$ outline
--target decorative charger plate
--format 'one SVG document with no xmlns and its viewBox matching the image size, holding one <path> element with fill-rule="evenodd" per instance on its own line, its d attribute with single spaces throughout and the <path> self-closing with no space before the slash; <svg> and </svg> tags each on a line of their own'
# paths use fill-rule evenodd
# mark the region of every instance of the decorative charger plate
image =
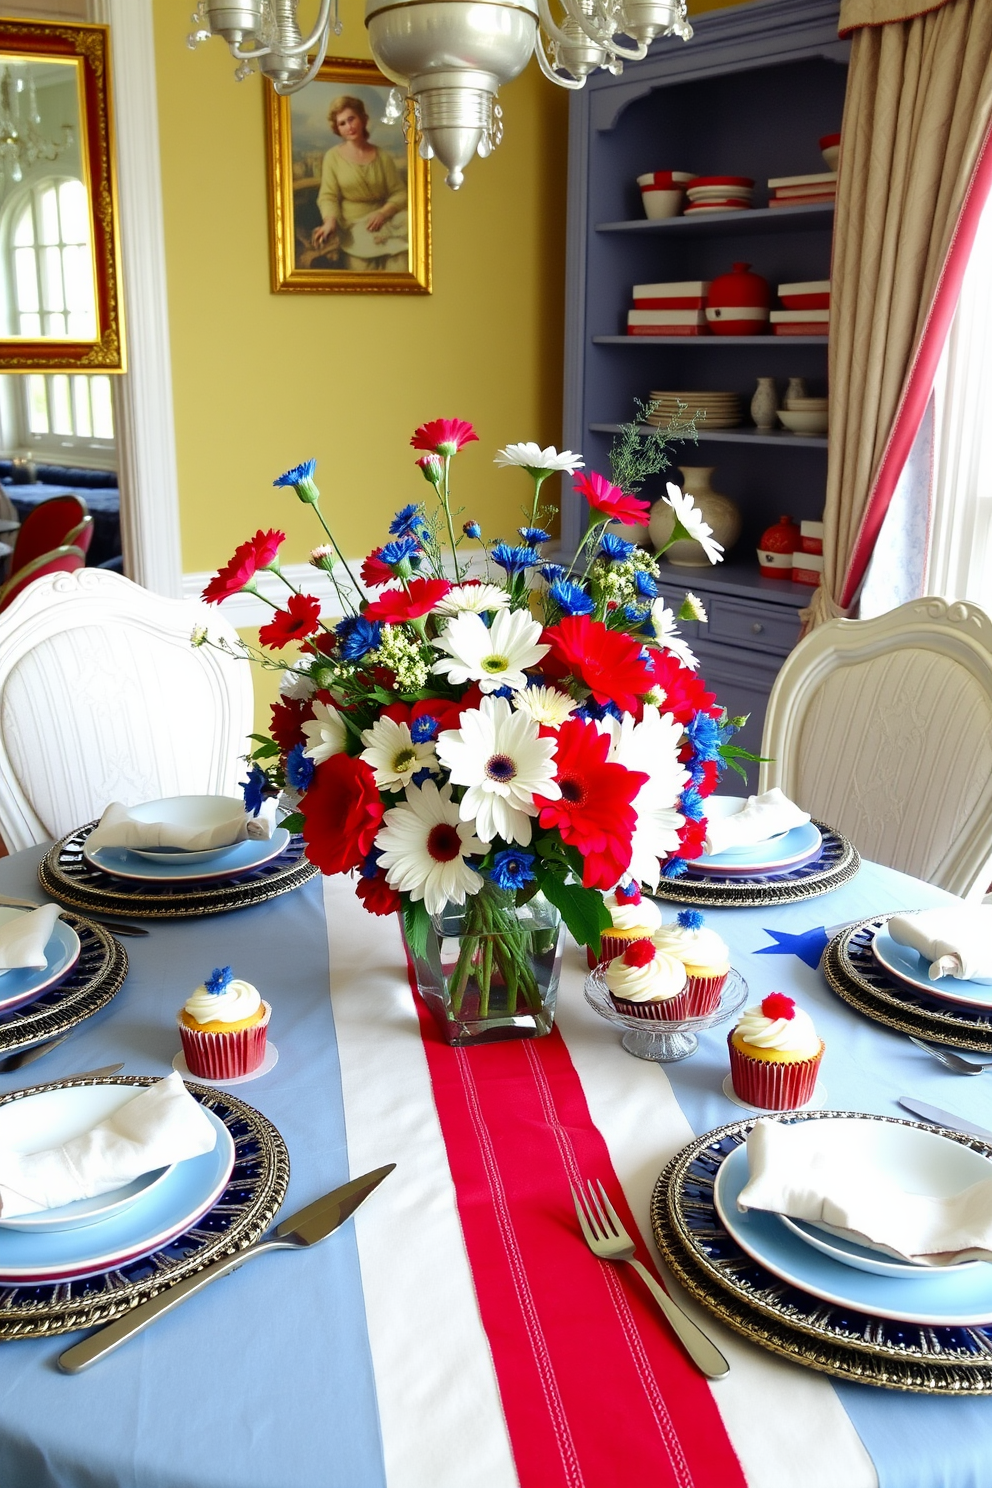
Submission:
<svg viewBox="0 0 992 1488">
<path fill-rule="evenodd" d="M 876 1022 L 898 1031 L 967 1050 L 982 1052 L 992 1051 L 992 1007 L 984 1010 L 935 998 L 893 977 L 876 961 L 871 949 L 873 935 L 887 923 L 888 916 L 880 916 L 851 927 L 841 932 L 829 943 L 823 956 L 822 969 L 828 985 L 841 999 Z"/>
<path fill-rule="evenodd" d="M 656 1243 L 676 1278 L 697 1301 L 743 1337 L 792 1361 L 853 1382 L 924 1393 L 961 1395 L 992 1394 L 992 1327 L 920 1325 L 881 1319 L 853 1308 L 834 1305 L 786 1283 L 746 1254 L 721 1224 L 714 1202 L 714 1182 L 722 1164 L 744 1141 L 756 1117 L 726 1125 L 695 1139 L 673 1158 L 659 1178 L 652 1199 L 651 1214 Z M 789 1114 L 789 1121 L 852 1118 L 913 1125 L 918 1123 L 852 1112 L 816 1111 Z M 992 1158 L 992 1144 L 977 1138 L 947 1133 L 941 1133 Z"/>
<path fill-rule="evenodd" d="M 663 879 L 652 896 L 665 901 L 698 906 L 735 908 L 769 906 L 800 901 L 828 893 L 844 884 L 859 871 L 861 860 L 856 848 L 845 836 L 816 821 L 823 838 L 823 848 L 817 858 L 788 871 L 743 877 L 737 874 L 723 878 L 710 872 L 700 873 L 690 866 L 687 872 L 675 879 Z"/>
<path fill-rule="evenodd" d="M 27 1287 L 5 1286 L 0 1293 L 0 1340 L 53 1335 L 103 1325 L 219 1258 L 252 1245 L 267 1228 L 284 1200 L 289 1178 L 289 1156 L 279 1132 L 261 1113 L 229 1093 L 187 1082 L 188 1091 L 226 1125 L 235 1145 L 235 1164 L 226 1188 L 213 1208 L 181 1236 L 151 1254 L 106 1273 L 71 1282 Z M 61 1081 L 0 1097 L 0 1105 L 47 1089 L 97 1083 L 125 1084 L 139 1088 L 154 1084 L 159 1077 L 117 1076 L 108 1081 Z"/>
<path fill-rule="evenodd" d="M 96 824 L 92 822 L 68 834 L 50 850 L 39 866 L 39 880 L 44 890 L 54 898 L 76 909 L 133 918 L 155 918 L 172 919 L 202 916 L 255 905 L 291 891 L 310 880 L 320 871 L 305 857 L 302 837 L 293 835 L 284 851 L 267 863 L 247 872 L 241 871 L 223 879 L 200 883 L 134 882 L 118 879 L 91 866 L 83 857 L 83 845 Z"/>
<path fill-rule="evenodd" d="M 66 911 L 61 918 L 76 932 L 80 942 L 80 955 L 69 974 L 58 985 L 47 988 L 33 1001 L 0 1016 L 0 1054 L 6 1054 L 35 1045 L 64 1034 L 103 1008 L 119 991 L 127 975 L 128 959 L 125 950 L 105 927 Z"/>
</svg>

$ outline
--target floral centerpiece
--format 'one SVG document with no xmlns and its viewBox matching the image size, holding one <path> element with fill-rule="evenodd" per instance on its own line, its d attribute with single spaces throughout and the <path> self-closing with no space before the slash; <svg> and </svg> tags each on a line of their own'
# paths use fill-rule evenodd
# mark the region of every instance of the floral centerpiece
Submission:
<svg viewBox="0 0 992 1488">
<path fill-rule="evenodd" d="M 603 893 L 633 880 L 652 890 L 702 852 L 707 801 L 725 763 L 744 753 L 730 742 L 735 728 L 697 673 L 695 659 L 677 630 L 677 618 L 706 618 L 690 595 L 676 617 L 658 593 L 658 560 L 610 530 L 613 524 L 644 524 L 649 503 L 595 472 L 584 473 L 581 457 L 528 443 L 507 446 L 495 462 L 528 472 L 534 491 L 514 540 L 485 541 L 477 521 L 458 522 L 450 486 L 454 458 L 478 436 L 464 420 L 438 419 L 417 429 L 411 441 L 434 499 L 431 510 L 414 501 L 395 514 L 386 541 L 353 574 L 320 508 L 312 460 L 276 480 L 312 509 L 326 536 L 309 561 L 331 577 L 343 618 L 325 621 L 317 598 L 297 590 L 280 570 L 281 530 L 257 531 L 203 591 L 209 603 L 256 587 L 261 569 L 280 575 L 290 592 L 244 655 L 285 670 L 268 737 L 256 736 L 245 793 L 250 810 L 278 790 L 292 813 L 283 824 L 302 833 L 308 857 L 326 874 L 355 874 L 357 896 L 372 914 L 402 913 L 407 943 L 419 966 L 429 962 L 456 1017 L 471 998 L 476 1015 L 485 1018 L 497 993 L 503 1015 L 544 1008 L 554 969 L 559 914 L 578 941 L 598 951 L 600 932 L 611 924 Z M 552 509 L 542 501 L 542 486 L 553 472 L 568 472 L 589 507 L 589 531 L 568 565 L 544 560 Z M 722 553 L 689 496 L 670 484 L 665 497 L 676 517 L 672 541 L 694 536 L 716 562 Z M 300 650 L 288 664 L 266 654 L 295 643 Z M 201 628 L 193 641 L 215 645 Z"/>
</svg>

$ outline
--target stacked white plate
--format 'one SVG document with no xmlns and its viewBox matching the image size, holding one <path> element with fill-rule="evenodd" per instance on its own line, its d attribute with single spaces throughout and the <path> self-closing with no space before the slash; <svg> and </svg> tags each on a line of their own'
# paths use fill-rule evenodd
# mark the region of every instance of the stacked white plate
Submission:
<svg viewBox="0 0 992 1488">
<path fill-rule="evenodd" d="M 691 861 L 692 871 L 719 877 L 740 879 L 773 877 L 788 873 L 813 861 L 820 855 L 823 843 L 822 835 L 812 821 L 778 834 L 757 845 L 729 848 L 718 854 L 705 853 Z M 732 817 L 744 808 L 747 799 L 733 796 L 713 795 L 706 800 L 706 815 L 714 819 Z"/>
<path fill-rule="evenodd" d="M 755 181 L 750 178 L 727 176 L 700 176 L 685 190 L 690 204 L 685 209 L 685 215 L 696 213 L 746 210 L 751 208 Z"/>
<path fill-rule="evenodd" d="M 992 985 L 987 982 L 946 976 L 933 981 L 929 977 L 930 963 L 916 951 L 895 941 L 884 927 L 873 935 L 871 948 L 874 959 L 888 975 L 914 990 L 941 1001 L 981 1009 L 992 1009 Z"/>
<path fill-rule="evenodd" d="M 38 998 L 43 992 L 65 980 L 69 976 L 80 956 L 81 948 L 77 934 L 65 921 L 58 919 L 45 949 L 46 965 L 40 968 L 16 968 L 0 971 L 0 1014 L 4 1015 Z M 32 912 L 25 909 L 0 907 L 0 925 Z"/>
<path fill-rule="evenodd" d="M 83 846 L 83 857 L 89 865 L 118 878 L 148 883 L 165 882 L 194 883 L 235 876 L 260 868 L 280 855 L 290 843 L 290 834 L 283 828 L 277 828 L 268 839 L 246 839 L 229 845 L 194 851 L 173 847 L 137 848 Z M 131 817 L 149 823 L 165 823 L 188 830 L 206 829 L 230 818 L 232 805 L 241 805 L 235 798 L 191 795 L 153 801 L 129 808 Z"/>
<path fill-rule="evenodd" d="M 685 420 L 694 419 L 698 427 L 709 429 L 724 429 L 738 426 L 742 421 L 741 397 L 738 393 L 719 391 L 676 391 L 654 390 L 650 393 L 650 401 L 657 405 L 647 422 L 657 425 L 667 425 L 671 418 L 678 416 Z"/>
</svg>

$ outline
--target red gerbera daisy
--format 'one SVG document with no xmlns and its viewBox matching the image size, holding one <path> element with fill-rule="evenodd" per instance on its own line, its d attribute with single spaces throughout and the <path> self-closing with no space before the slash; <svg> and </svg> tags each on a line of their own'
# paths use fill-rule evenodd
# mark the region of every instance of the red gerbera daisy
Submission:
<svg viewBox="0 0 992 1488">
<path fill-rule="evenodd" d="M 592 508 L 607 518 L 631 525 L 643 525 L 647 523 L 651 503 L 626 493 L 595 472 L 579 475 L 572 489 L 586 498 Z"/>
<path fill-rule="evenodd" d="M 448 580 L 412 578 L 406 588 L 387 589 L 368 605 L 363 613 L 363 618 L 394 624 L 420 617 L 428 613 L 453 587 Z"/>
<path fill-rule="evenodd" d="M 649 688 L 657 692 L 660 699 L 658 705 L 661 711 L 671 713 L 679 723 L 688 724 L 695 713 L 701 711 L 718 718 L 721 711 L 714 694 L 707 691 L 705 684 L 698 674 L 684 666 L 671 651 L 651 648 L 648 666 L 651 677 Z"/>
<path fill-rule="evenodd" d="M 463 700 L 454 700 L 438 697 L 420 700 L 411 705 L 400 703 L 388 705 L 381 710 L 380 717 L 387 717 L 398 723 L 407 723 L 411 726 L 423 717 L 432 718 L 437 725 L 437 733 L 450 729 L 458 729 L 460 714 L 473 706 L 477 707 L 478 703 L 467 703 Z"/>
<path fill-rule="evenodd" d="M 379 587 L 393 581 L 394 577 L 392 569 L 381 561 L 380 555 L 382 551 L 381 545 L 363 560 L 360 571 L 363 582 L 372 587 Z"/>
<path fill-rule="evenodd" d="M 374 914 L 382 916 L 388 915 L 400 909 L 402 903 L 399 893 L 388 885 L 384 871 L 379 870 L 373 878 L 360 878 L 356 886 L 356 893 L 368 911 Z"/>
<path fill-rule="evenodd" d="M 456 454 L 466 444 L 479 439 L 470 422 L 458 419 L 434 419 L 418 427 L 410 441 L 413 448 L 430 451 L 446 457 Z"/>
<path fill-rule="evenodd" d="M 541 827 L 557 828 L 564 843 L 576 847 L 583 857 L 583 886 L 608 890 L 622 875 L 630 864 L 632 835 L 637 818 L 631 802 L 649 776 L 606 761 L 611 739 L 588 720 L 569 719 L 559 728 L 556 767 L 561 799 L 552 801 L 535 794 Z"/>
<path fill-rule="evenodd" d="M 385 810 L 376 785 L 373 772 L 363 760 L 339 752 L 318 765 L 299 807 L 305 818 L 303 832 L 308 857 L 323 873 L 328 875 L 346 872 L 361 865 L 370 851 Z"/>
<path fill-rule="evenodd" d="M 207 603 L 218 603 L 231 595 L 242 591 L 252 580 L 257 570 L 268 568 L 276 557 L 280 545 L 285 539 L 286 533 L 272 529 L 266 531 L 258 530 L 253 538 L 238 546 L 233 556 L 208 583 L 201 596 Z"/>
<path fill-rule="evenodd" d="M 270 734 L 284 754 L 288 754 L 295 745 L 305 741 L 302 724 L 315 717 L 309 700 L 281 699 L 271 705 Z"/>
<path fill-rule="evenodd" d="M 623 711 L 636 712 L 638 699 L 652 689 L 652 676 L 648 663 L 641 659 L 641 644 L 630 637 L 586 616 L 568 616 L 543 633 L 542 640 L 552 647 L 541 668 L 554 679 L 571 674 L 591 689 L 597 703 L 612 701 Z"/>
<path fill-rule="evenodd" d="M 273 619 L 259 629 L 259 642 L 271 649 L 280 649 L 293 641 L 309 637 L 317 629 L 320 611 L 320 601 L 311 595 L 291 594 L 286 609 L 274 612 Z"/>
</svg>

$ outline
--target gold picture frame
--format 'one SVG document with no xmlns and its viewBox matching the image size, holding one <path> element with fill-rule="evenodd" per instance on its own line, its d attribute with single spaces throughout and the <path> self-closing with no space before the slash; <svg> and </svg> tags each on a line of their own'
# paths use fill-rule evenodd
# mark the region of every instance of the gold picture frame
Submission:
<svg viewBox="0 0 992 1488">
<path fill-rule="evenodd" d="M 371 61 L 329 57 L 311 83 L 294 95 L 280 96 L 266 88 L 271 284 L 273 293 L 378 293 L 427 294 L 431 292 L 430 166 L 418 153 L 411 119 L 392 124 L 380 122 L 392 84 Z M 353 138 L 358 151 L 373 152 L 365 162 L 354 163 Z M 337 104 L 333 124 L 327 117 L 332 104 Z"/>
<path fill-rule="evenodd" d="M 0 266 L 6 293 L 0 296 L 0 373 L 77 372 L 123 373 L 126 369 L 111 82 L 109 27 L 102 25 L 4 19 L 0 20 L 0 136 L 21 138 L 15 161 L 0 172 Z M 37 303 L 30 301 L 30 263 L 36 263 Z M 42 221 L 56 221 L 48 237 L 41 232 Z M 46 99 L 55 112 L 45 118 Z M 77 287 L 74 300 L 70 295 L 70 279 Z M 85 188 L 85 201 L 77 190 L 77 181 Z M 92 296 L 90 301 L 87 268 L 91 274 Z"/>
</svg>

